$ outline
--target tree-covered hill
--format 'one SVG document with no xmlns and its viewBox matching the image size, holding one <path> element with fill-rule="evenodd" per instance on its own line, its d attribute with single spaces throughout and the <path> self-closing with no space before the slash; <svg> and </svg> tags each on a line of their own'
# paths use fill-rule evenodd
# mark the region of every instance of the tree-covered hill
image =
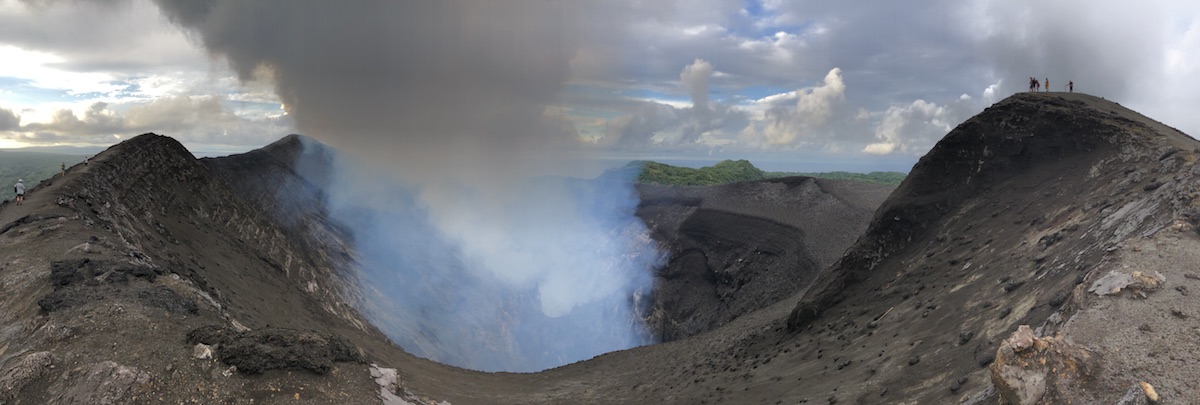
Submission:
<svg viewBox="0 0 1200 405">
<path fill-rule="evenodd" d="M 766 179 L 764 172 L 745 160 L 725 160 L 714 165 L 697 169 L 693 168 L 673 166 L 651 161 L 632 161 L 630 165 L 640 165 L 642 168 L 637 181 L 641 183 L 677 185 L 691 185 L 698 186 L 722 184 L 741 181 Z"/>
<path fill-rule="evenodd" d="M 900 172 L 873 172 L 869 173 L 831 172 L 808 173 L 792 172 L 765 172 L 754 166 L 748 160 L 724 160 L 714 165 L 700 168 L 679 167 L 651 161 L 632 161 L 626 168 L 642 168 L 636 180 L 640 183 L 672 185 L 702 186 L 723 184 L 741 181 L 746 181 L 795 176 L 803 176 L 823 178 L 853 180 L 881 184 L 898 185 L 906 175 Z"/>
</svg>

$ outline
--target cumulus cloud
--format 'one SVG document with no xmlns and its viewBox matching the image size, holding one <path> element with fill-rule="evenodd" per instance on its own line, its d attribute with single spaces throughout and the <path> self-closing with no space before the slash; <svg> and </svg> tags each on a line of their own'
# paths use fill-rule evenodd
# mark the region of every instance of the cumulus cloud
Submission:
<svg viewBox="0 0 1200 405">
<path fill-rule="evenodd" d="M 19 128 L 20 117 L 11 110 L 2 108 L 0 108 L 0 131 L 4 131 Z"/>
<path fill-rule="evenodd" d="M 790 145 L 799 141 L 811 141 L 816 139 L 814 132 L 828 132 L 826 125 L 830 120 L 837 105 L 845 99 L 846 86 L 841 75 L 841 69 L 833 68 L 826 75 L 821 85 L 790 92 L 783 95 L 762 100 L 762 103 L 768 106 L 761 120 L 754 122 L 742 131 L 746 138 L 760 138 L 768 145 Z"/>
<path fill-rule="evenodd" d="M 30 143 L 68 143 L 109 144 L 125 136 L 148 132 L 154 132 L 170 135 L 184 142 L 216 146 L 220 145 L 254 147 L 275 140 L 279 133 L 290 127 L 289 117 L 283 116 L 254 118 L 238 116 L 224 104 L 228 101 L 219 96 L 176 96 L 156 99 L 150 102 L 115 104 L 97 101 L 78 113 L 69 109 L 56 110 L 48 122 L 35 122 L 7 128 L 11 138 Z M 0 110 L 0 123 L 3 122 L 4 110 Z"/>
<path fill-rule="evenodd" d="M 930 149 L 939 140 L 959 123 L 974 114 L 976 106 L 971 97 L 964 94 L 957 100 L 947 105 L 941 105 L 919 99 L 905 106 L 894 106 L 887 109 L 874 131 L 876 141 L 865 146 L 862 151 L 869 154 L 884 155 L 896 152 L 922 154 Z"/>
<path fill-rule="evenodd" d="M 65 143 L 108 145 L 137 133 L 154 132 L 172 135 L 194 150 L 215 153 L 242 151 L 265 144 L 295 130 L 288 118 L 281 116 L 278 99 L 271 93 L 262 94 L 262 83 L 250 82 L 242 87 L 233 72 L 214 62 L 204 50 L 197 48 L 179 28 L 168 21 L 155 4 L 148 0 L 25 0 L 0 4 L 0 80 L 6 84 L 0 102 L 21 113 L 21 125 L 0 129 L 0 136 L 18 144 Z"/>
<path fill-rule="evenodd" d="M 693 103 L 693 108 L 702 109 L 707 109 L 709 104 L 709 87 L 708 82 L 713 74 L 713 67 L 711 63 L 701 59 L 697 59 L 691 64 L 686 66 L 679 75 L 680 80 L 690 95 Z"/>
<path fill-rule="evenodd" d="M 679 74 L 679 84 L 692 100 L 691 106 L 676 106 L 652 100 L 640 100 L 620 106 L 629 112 L 606 121 L 604 140 L 598 145 L 623 151 L 672 150 L 695 151 L 708 149 L 730 143 L 737 132 L 748 120 L 747 114 L 729 104 L 712 102 L 709 93 L 709 84 L 716 71 L 712 64 L 702 59 L 697 59 L 685 66 Z"/>
</svg>

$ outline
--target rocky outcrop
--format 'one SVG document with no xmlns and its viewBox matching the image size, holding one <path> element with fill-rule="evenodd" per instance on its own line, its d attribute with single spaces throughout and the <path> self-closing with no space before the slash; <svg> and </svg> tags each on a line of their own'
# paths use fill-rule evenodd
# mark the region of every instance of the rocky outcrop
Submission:
<svg viewBox="0 0 1200 405">
<path fill-rule="evenodd" d="M 18 361 L 0 374 L 0 402 L 10 401 L 18 395 L 25 386 L 51 372 L 56 359 L 52 353 L 43 351 L 25 355 Z"/>
<path fill-rule="evenodd" d="M 1060 337 L 1037 337 L 1028 325 L 1020 325 L 1015 333 L 1001 342 L 994 362 L 989 368 L 992 382 L 997 389 L 1001 403 L 1015 405 L 1027 405 L 1047 403 L 1066 403 L 1075 398 L 1072 393 L 1093 382 L 1089 381 L 1099 359 L 1091 352 Z"/>
<path fill-rule="evenodd" d="M 319 374 L 325 374 L 331 371 L 335 362 L 365 362 L 363 351 L 343 337 L 318 331 L 275 328 L 240 331 L 215 325 L 207 325 L 188 332 L 188 342 L 215 348 L 216 357 L 225 364 L 236 367 L 238 371 L 253 374 L 260 374 L 268 370 L 306 370 Z"/>
</svg>

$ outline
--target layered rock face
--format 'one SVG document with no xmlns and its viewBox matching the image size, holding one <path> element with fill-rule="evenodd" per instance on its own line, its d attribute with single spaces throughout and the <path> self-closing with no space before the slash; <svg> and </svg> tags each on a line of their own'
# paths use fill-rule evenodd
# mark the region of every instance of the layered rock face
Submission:
<svg viewBox="0 0 1200 405">
<path fill-rule="evenodd" d="M 203 158 L 198 162 L 208 168 L 218 182 L 228 187 L 238 199 L 247 203 L 253 212 L 266 218 L 282 232 L 274 237 L 284 238 L 293 255 L 302 256 L 297 259 L 285 257 L 271 264 L 295 270 L 300 274 L 288 276 L 301 279 L 300 284 L 304 290 L 319 297 L 327 306 L 326 311 L 337 314 L 350 322 L 361 323 L 352 306 L 363 299 L 353 270 L 356 266 L 352 230 L 330 218 L 327 203 L 334 151 L 311 139 L 300 135 L 289 135 L 267 146 L 247 153 L 218 158 Z M 312 266 L 293 266 L 293 262 L 312 263 Z"/>
</svg>

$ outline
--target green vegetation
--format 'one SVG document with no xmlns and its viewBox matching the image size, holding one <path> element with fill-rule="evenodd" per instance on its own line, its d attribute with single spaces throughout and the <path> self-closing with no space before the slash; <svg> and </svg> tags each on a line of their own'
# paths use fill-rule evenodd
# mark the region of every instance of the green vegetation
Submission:
<svg viewBox="0 0 1200 405">
<path fill-rule="evenodd" d="M 0 150 L 0 191 L 8 190 L 8 194 L 0 193 L 2 199 L 12 199 L 12 187 L 18 179 L 23 179 L 27 187 L 32 187 L 41 181 L 52 177 L 60 172 L 63 164 L 70 166 L 82 161 L 85 156 L 18 151 L 14 150 Z"/>
<path fill-rule="evenodd" d="M 715 185 L 743 181 L 760 180 L 793 176 L 803 176 L 834 179 L 851 180 L 892 185 L 898 185 L 907 174 L 899 172 L 872 172 L 868 174 L 844 172 L 804 173 L 786 172 L 764 172 L 745 160 L 725 160 L 714 165 L 697 169 L 685 167 L 679 167 L 651 161 L 633 161 L 627 167 L 640 167 L 641 171 L 637 179 L 638 183 L 698 186 Z"/>
<path fill-rule="evenodd" d="M 638 177 L 638 182 L 642 183 L 676 185 L 712 185 L 751 180 L 760 180 L 766 178 L 766 174 L 746 160 L 725 160 L 714 165 L 698 169 L 673 166 L 651 161 L 639 161 L 631 162 L 630 165 L 640 165 L 642 169 Z"/>
<path fill-rule="evenodd" d="M 767 178 L 774 178 L 796 176 L 802 176 L 832 179 L 853 180 L 879 184 L 898 185 L 904 180 L 907 174 L 900 172 L 885 172 L 855 173 L 839 171 L 833 172 L 810 173 L 800 172 L 767 172 Z"/>
</svg>

